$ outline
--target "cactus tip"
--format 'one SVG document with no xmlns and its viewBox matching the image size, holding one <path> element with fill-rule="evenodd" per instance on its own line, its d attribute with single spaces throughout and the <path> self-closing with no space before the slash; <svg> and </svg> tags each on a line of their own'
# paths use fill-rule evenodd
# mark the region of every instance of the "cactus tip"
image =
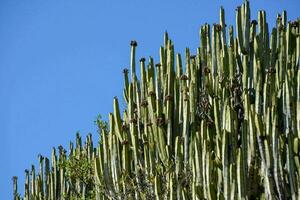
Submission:
<svg viewBox="0 0 300 200">
<path fill-rule="evenodd" d="M 137 46 L 137 42 L 134 40 L 133 39 L 130 43 L 131 46 L 136 47 Z"/>
<path fill-rule="evenodd" d="M 130 71 L 126 68 L 124 68 L 123 71 L 124 74 L 128 74 L 128 71 Z"/>
<path fill-rule="evenodd" d="M 154 65 L 157 67 L 160 67 L 161 65 L 162 64 L 158 63 Z"/>
<path fill-rule="evenodd" d="M 191 55 L 190 57 L 191 59 L 195 59 L 196 57 L 196 55 Z"/>
<path fill-rule="evenodd" d="M 188 79 L 187 75 L 183 74 L 184 75 L 181 75 L 180 79 L 186 81 L 184 80 L 188 80 Z"/>
</svg>

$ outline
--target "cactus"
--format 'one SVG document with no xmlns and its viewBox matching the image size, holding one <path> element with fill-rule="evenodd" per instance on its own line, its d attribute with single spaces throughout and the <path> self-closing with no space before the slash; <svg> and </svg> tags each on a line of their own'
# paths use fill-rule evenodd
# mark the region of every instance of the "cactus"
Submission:
<svg viewBox="0 0 300 200">
<path fill-rule="evenodd" d="M 232 26 L 226 27 L 224 9 L 220 8 L 220 23 L 211 25 L 206 24 L 200 27 L 200 46 L 194 56 L 187 47 L 184 61 L 180 53 L 175 54 L 173 42 L 165 32 L 164 42 L 159 51 L 159 61 L 155 65 L 152 56 L 147 63 L 145 58 L 140 58 L 140 80 L 137 76 L 136 58 L 137 42 L 131 41 L 130 72 L 130 79 L 126 68 L 124 72 L 124 87 L 123 94 L 126 107 L 122 112 L 117 96 L 113 101 L 113 112 L 109 116 L 108 125 L 100 119 L 96 120 L 100 133 L 100 140 L 98 146 L 94 147 L 91 135 L 88 135 L 84 144 L 77 133 L 75 147 L 71 142 L 69 153 L 61 147 L 53 149 L 51 162 L 46 158 L 39 156 L 40 165 L 37 173 L 33 165 L 30 172 L 26 170 L 25 193 L 23 199 L 17 190 L 17 178 L 13 177 L 14 187 L 14 199 L 19 200 L 93 199 L 99 200 L 114 199 L 191 199 L 195 200 L 206 199 L 291 199 L 295 200 L 300 198 L 300 49 L 300 19 L 288 23 L 286 11 L 277 16 L 276 27 L 269 30 L 265 11 L 259 11 L 257 21 L 250 19 L 250 4 L 246 0 L 236 11 L 236 38 Z"/>
</svg>

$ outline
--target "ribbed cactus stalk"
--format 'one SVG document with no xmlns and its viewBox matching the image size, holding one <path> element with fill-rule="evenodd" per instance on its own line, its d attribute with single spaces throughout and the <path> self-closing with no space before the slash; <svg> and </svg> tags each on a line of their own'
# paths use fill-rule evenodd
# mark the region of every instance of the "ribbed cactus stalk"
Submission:
<svg viewBox="0 0 300 200">
<path fill-rule="evenodd" d="M 130 70 L 124 69 L 124 87 L 123 94 L 126 108 L 121 110 L 117 96 L 113 101 L 113 112 L 109 114 L 109 124 L 97 119 L 100 135 L 99 144 L 94 148 L 91 134 L 88 135 L 84 144 L 78 133 L 76 137 L 76 144 L 71 143 L 68 155 L 64 148 L 53 149 L 51 161 L 39 155 L 39 170 L 37 174 L 33 165 L 30 172 L 26 169 L 25 193 L 22 199 L 17 192 L 17 177 L 13 178 L 15 200 L 23 199 L 27 200 L 88 199 L 104 200 L 109 199 L 177 199 L 181 200 L 248 199 L 291 199 L 295 200 L 300 198 L 300 43 L 300 19 L 287 22 L 287 15 L 285 11 L 276 18 L 276 27 L 269 29 L 265 11 L 259 11 L 257 21 L 250 19 L 250 4 L 246 0 L 243 5 L 236 9 L 236 31 L 230 26 L 226 26 L 224 9 L 220 8 L 220 22 L 211 26 L 207 24 L 200 27 L 200 46 L 193 55 L 187 47 L 184 58 L 174 52 L 174 45 L 166 32 L 164 36 L 164 42 L 159 51 L 159 60 L 155 63 L 153 57 L 139 59 L 139 68 L 136 61 L 137 41 L 131 41 Z M 140 69 L 140 80 L 135 72 Z"/>
</svg>

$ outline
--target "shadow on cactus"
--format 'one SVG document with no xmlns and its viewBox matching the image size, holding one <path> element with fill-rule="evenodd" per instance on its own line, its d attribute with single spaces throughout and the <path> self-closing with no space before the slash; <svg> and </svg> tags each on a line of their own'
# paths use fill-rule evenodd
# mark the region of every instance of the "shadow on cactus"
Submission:
<svg viewBox="0 0 300 200">
<path fill-rule="evenodd" d="M 40 155 L 40 165 L 37 174 L 33 166 L 31 171 L 26 170 L 25 193 L 23 199 L 45 199 L 49 200 L 66 199 L 94 199 L 98 200 L 113 199 L 191 199 L 195 200 L 210 199 L 300 199 L 300 165 L 299 161 L 300 145 L 300 30 L 299 19 L 288 22 L 286 12 L 277 15 L 275 28 L 268 28 L 265 11 L 259 11 L 257 20 L 251 20 L 249 2 L 245 1 L 236 11 L 235 34 L 232 26 L 226 26 L 225 21 L 224 9 L 220 8 L 220 22 L 211 26 L 207 24 L 200 27 L 200 46 L 193 55 L 187 47 L 184 59 L 179 53 L 175 53 L 173 42 L 165 32 L 163 45 L 159 48 L 159 60 L 155 63 L 153 58 L 139 60 L 140 79 L 136 76 L 137 66 L 135 55 L 138 44 L 135 40 L 131 42 L 130 70 L 124 69 L 124 84 L 123 97 L 126 105 L 124 111 L 120 110 L 118 98 L 113 99 L 113 112 L 109 114 L 109 122 L 103 122 L 100 116 L 96 121 L 101 138 L 95 147 L 90 134 L 83 145 L 79 133 L 76 137 L 76 144 L 71 143 L 68 153 L 60 146 L 58 156 L 53 148 L 51 162 Z M 17 190 L 17 178 L 14 177 L 14 199 L 22 199 Z"/>
</svg>

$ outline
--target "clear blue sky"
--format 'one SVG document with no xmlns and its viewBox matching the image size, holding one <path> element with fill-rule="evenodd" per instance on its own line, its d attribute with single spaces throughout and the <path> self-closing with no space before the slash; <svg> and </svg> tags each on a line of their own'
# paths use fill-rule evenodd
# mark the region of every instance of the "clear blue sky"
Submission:
<svg viewBox="0 0 300 200">
<path fill-rule="evenodd" d="M 51 148 L 60 145 L 68 146 L 69 141 L 73 140 L 77 131 L 84 135 L 90 132 L 94 135 L 94 139 L 98 139 L 95 126 L 93 122 L 99 113 L 106 119 L 107 114 L 112 111 L 112 102 L 114 95 L 121 98 L 123 82 L 122 69 L 129 66 L 129 46 L 130 40 L 134 39 L 138 41 L 137 57 L 158 56 L 158 48 L 162 44 L 164 30 L 168 31 L 175 44 L 175 50 L 182 52 L 187 45 L 194 52 L 199 43 L 198 33 L 200 25 L 206 22 L 211 24 L 217 22 L 219 18 L 219 8 L 222 4 L 225 8 L 227 24 L 234 24 L 235 7 L 244 1 L 193 0 L 183 1 L 153 1 L 129 0 L 123 1 L 83 0 L 0 0 L 0 142 L 0 200 L 7 200 L 12 199 L 12 184 L 11 177 L 15 175 L 19 177 L 19 189 L 23 192 L 24 174 L 24 169 L 30 168 L 31 164 L 37 164 L 37 157 L 39 153 L 46 156 L 50 156 Z M 288 10 L 288 18 L 293 20 L 299 16 L 300 0 L 279 1 L 269 0 L 260 1 L 250 1 L 252 18 L 256 18 L 258 9 L 266 9 L 269 25 L 274 25 L 276 14 L 284 9 Z"/>
</svg>

